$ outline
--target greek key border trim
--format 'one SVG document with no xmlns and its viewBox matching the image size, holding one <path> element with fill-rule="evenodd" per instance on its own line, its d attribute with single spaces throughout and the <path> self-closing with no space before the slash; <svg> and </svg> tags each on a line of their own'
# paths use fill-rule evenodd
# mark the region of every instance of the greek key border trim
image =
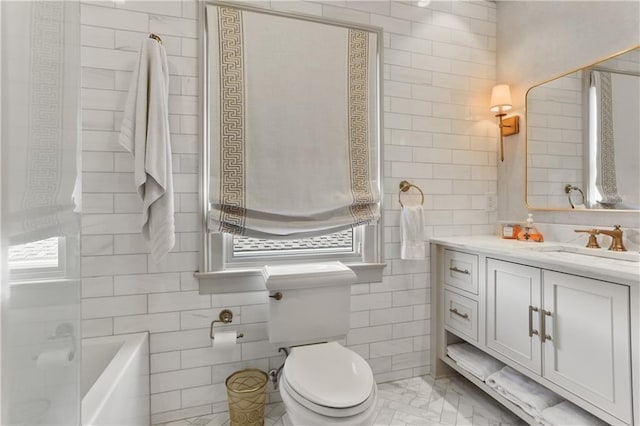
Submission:
<svg viewBox="0 0 640 426">
<path fill-rule="evenodd" d="M 611 74 L 607 72 L 600 72 L 601 90 L 601 100 L 600 104 L 601 110 L 601 139 L 600 143 L 601 169 L 602 176 L 601 183 L 603 192 L 604 200 L 607 204 L 612 203 L 618 203 L 622 201 L 617 189 L 617 181 L 615 159 L 615 150 L 613 120 L 612 92 L 611 81 Z"/>
<path fill-rule="evenodd" d="M 221 197 L 220 220 L 220 232 L 235 234 L 242 234 L 245 226 L 246 184 L 245 159 L 246 155 L 245 124 L 245 89 L 244 74 L 242 12 L 236 8 L 220 7 L 218 16 L 219 22 L 220 88 L 220 109 L 221 113 L 220 140 L 220 162 L 221 172 L 220 191 Z"/>
<path fill-rule="evenodd" d="M 367 32 L 355 29 L 349 29 L 348 38 L 348 129 L 350 164 L 351 187 L 354 203 L 350 208 L 350 212 L 354 219 L 354 225 L 365 223 L 375 218 L 371 206 L 374 200 L 371 188 L 370 177 L 369 140 L 368 76 L 369 40 Z"/>
</svg>

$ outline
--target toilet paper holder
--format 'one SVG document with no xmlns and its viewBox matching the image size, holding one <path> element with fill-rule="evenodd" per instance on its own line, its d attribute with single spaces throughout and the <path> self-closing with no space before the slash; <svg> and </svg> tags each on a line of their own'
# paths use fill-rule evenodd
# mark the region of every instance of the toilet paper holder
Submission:
<svg viewBox="0 0 640 426">
<path fill-rule="evenodd" d="M 73 325 L 69 323 L 65 322 L 57 325 L 55 332 L 47 337 L 47 343 L 53 343 L 58 342 L 69 339 L 70 346 L 69 351 L 68 360 L 71 361 L 75 358 L 76 346 L 76 339 Z M 42 351 L 32 357 L 32 361 L 33 360 L 37 361 L 38 357 L 48 351 Z"/>
<path fill-rule="evenodd" d="M 210 339 L 215 340 L 214 333 L 214 327 L 215 323 L 229 324 L 232 323 L 233 315 L 232 311 L 227 309 L 223 309 L 219 314 L 219 319 L 212 321 L 210 325 Z M 241 338 L 244 337 L 244 334 L 240 332 L 237 333 L 237 338 Z"/>
</svg>

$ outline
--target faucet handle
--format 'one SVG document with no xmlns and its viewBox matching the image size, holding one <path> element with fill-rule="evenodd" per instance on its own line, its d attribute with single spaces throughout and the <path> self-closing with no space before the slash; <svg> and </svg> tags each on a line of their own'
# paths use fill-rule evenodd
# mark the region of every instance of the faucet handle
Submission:
<svg viewBox="0 0 640 426">
<path fill-rule="evenodd" d="M 610 235 L 612 238 L 612 242 L 608 250 L 617 251 L 628 251 L 624 245 L 623 238 L 623 231 L 620 225 L 614 225 L 614 233 Z"/>
<path fill-rule="evenodd" d="M 599 229 L 589 229 L 587 230 L 575 229 L 574 232 L 581 233 L 588 233 L 589 237 L 588 242 L 586 246 L 588 248 L 600 248 L 596 237 L 599 233 Z"/>
</svg>

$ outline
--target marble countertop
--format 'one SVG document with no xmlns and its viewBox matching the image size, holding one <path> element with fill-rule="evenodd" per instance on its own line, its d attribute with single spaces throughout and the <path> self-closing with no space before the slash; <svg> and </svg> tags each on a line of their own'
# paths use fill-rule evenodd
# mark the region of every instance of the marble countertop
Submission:
<svg viewBox="0 0 640 426">
<path fill-rule="evenodd" d="M 640 254 L 636 251 L 617 253 L 607 252 L 607 248 L 599 249 L 587 249 L 579 245 L 550 241 L 539 243 L 505 239 L 492 235 L 482 235 L 478 236 L 432 237 L 429 242 L 448 246 L 457 249 L 481 252 L 489 256 L 494 255 L 510 261 L 519 262 L 542 268 L 615 282 L 632 286 L 640 286 Z M 620 257 L 618 259 L 606 256 Z"/>
</svg>

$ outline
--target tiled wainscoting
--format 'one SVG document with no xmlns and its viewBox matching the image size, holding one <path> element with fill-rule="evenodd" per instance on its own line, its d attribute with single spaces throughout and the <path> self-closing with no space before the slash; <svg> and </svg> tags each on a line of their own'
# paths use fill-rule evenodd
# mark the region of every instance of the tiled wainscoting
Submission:
<svg viewBox="0 0 640 426">
<path fill-rule="evenodd" d="M 150 331 L 152 422 L 159 423 L 226 411 L 224 380 L 231 371 L 247 366 L 269 369 L 282 363 L 276 348 L 266 341 L 266 293 L 200 295 L 193 273 L 198 267 L 199 232 L 198 193 L 199 112 L 198 5 L 194 0 L 176 1 L 86 1 L 81 8 L 82 37 L 83 211 L 82 221 L 83 327 L 84 337 Z M 485 212 L 485 192 L 497 192 L 496 125 L 487 108 L 488 96 L 495 81 L 495 2 L 434 2 L 426 9 L 405 2 L 372 1 L 280 2 L 258 1 L 250 5 L 376 25 L 384 28 L 384 244 L 386 267 L 383 282 L 353 285 L 351 328 L 345 343 L 369 360 L 379 383 L 423 375 L 429 371 L 429 261 L 403 261 L 399 259 L 399 206 L 396 199 L 399 180 L 408 179 L 425 191 L 426 235 L 453 235 L 491 232 L 496 213 Z M 161 265 L 154 264 L 139 233 L 141 206 L 133 185 L 132 159 L 116 142 L 137 49 L 149 32 L 160 34 L 167 50 L 170 73 L 170 122 L 172 141 L 177 234 L 175 248 Z M 223 307 L 232 309 L 245 336 L 232 363 L 219 363 L 212 353 L 207 327 Z"/>
</svg>

